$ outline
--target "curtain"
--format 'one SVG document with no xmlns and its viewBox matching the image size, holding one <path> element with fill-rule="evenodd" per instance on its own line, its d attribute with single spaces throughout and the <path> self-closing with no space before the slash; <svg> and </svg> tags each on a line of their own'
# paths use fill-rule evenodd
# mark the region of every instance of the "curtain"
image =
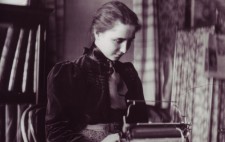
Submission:
<svg viewBox="0 0 225 142">
<path fill-rule="evenodd" d="M 218 80 L 211 78 L 207 77 L 204 72 L 204 62 L 205 54 L 204 52 L 208 45 L 208 38 L 210 33 L 214 33 L 214 27 L 210 28 L 199 28 L 195 30 L 187 31 L 178 31 L 176 38 L 175 46 L 174 61 L 173 77 L 172 94 L 172 100 L 175 101 L 183 116 L 186 121 L 192 123 L 192 129 L 190 135 L 190 141 L 197 142 L 197 141 L 212 142 L 220 142 L 224 140 L 223 136 L 220 130 L 222 128 L 224 128 L 224 105 L 221 103 L 224 98 L 224 83 L 222 80 Z"/>
<path fill-rule="evenodd" d="M 137 33 L 134 42 L 134 65 L 138 73 L 143 85 L 144 94 L 145 96 L 145 100 L 149 101 L 148 103 L 152 105 L 155 105 L 155 101 L 159 98 L 156 97 L 159 96 L 159 85 L 158 87 L 159 79 L 158 74 L 159 70 L 158 68 L 159 58 L 158 53 L 157 24 L 157 20 L 156 1 L 154 0 L 133 0 L 133 9 L 134 11 L 137 15 L 139 19 L 142 26 L 141 30 Z"/>
<path fill-rule="evenodd" d="M 162 102 L 162 108 L 169 108 L 176 105 L 174 102 L 169 102 L 171 101 L 172 81 L 173 59 L 174 54 L 175 42 L 176 35 L 177 29 L 182 29 L 185 25 L 185 19 L 186 3 L 185 5 L 186 0 L 178 0 L 180 1 L 174 0 L 157 0 L 158 22 L 158 42 L 159 46 L 160 68 L 160 94 Z"/>
<path fill-rule="evenodd" d="M 175 47 L 175 41 L 177 26 L 180 28 L 184 26 L 184 13 L 185 9 L 184 0 L 179 1 L 175 4 L 174 0 L 162 1 L 164 0 L 133 0 L 133 8 L 137 15 L 142 25 L 142 29 L 136 35 L 134 43 L 134 64 L 142 81 L 145 98 L 146 100 L 150 100 L 149 104 L 165 109 L 170 109 L 171 107 L 172 76 L 174 47 Z M 176 104 L 172 103 L 173 107 Z"/>
</svg>

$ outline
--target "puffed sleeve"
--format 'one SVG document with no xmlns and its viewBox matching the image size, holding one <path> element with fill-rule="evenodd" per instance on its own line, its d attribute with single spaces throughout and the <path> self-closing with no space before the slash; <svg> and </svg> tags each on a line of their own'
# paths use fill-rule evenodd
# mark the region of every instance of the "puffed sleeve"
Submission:
<svg viewBox="0 0 225 142">
<path fill-rule="evenodd" d="M 46 110 L 46 136 L 49 142 L 89 142 L 81 133 L 82 128 L 85 124 L 85 116 L 82 111 L 84 99 L 85 89 L 85 85 L 84 76 L 82 75 L 82 71 L 77 65 L 72 62 L 66 61 L 68 62 L 64 62 L 56 64 L 50 72 L 47 79 L 47 94 L 48 100 Z"/>
<path fill-rule="evenodd" d="M 135 103 L 135 105 L 131 105 L 131 106 L 129 109 L 126 120 L 129 123 L 148 122 L 148 116 L 147 107 L 144 101 L 144 96 L 143 92 L 142 83 L 139 77 L 137 72 L 132 63 L 128 62 L 126 63 L 118 64 L 119 69 L 121 69 L 121 74 L 123 77 L 125 82 L 129 89 L 128 92 L 126 99 L 129 100 L 143 100 L 143 103 Z M 133 104 L 129 102 L 128 104 Z"/>
</svg>

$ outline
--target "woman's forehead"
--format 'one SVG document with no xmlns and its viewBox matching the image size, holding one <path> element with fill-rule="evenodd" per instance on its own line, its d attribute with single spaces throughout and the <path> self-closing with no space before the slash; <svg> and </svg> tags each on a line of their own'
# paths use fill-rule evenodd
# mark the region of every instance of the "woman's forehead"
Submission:
<svg viewBox="0 0 225 142">
<path fill-rule="evenodd" d="M 110 29 L 106 31 L 117 32 L 129 32 L 133 33 L 135 30 L 135 26 L 134 25 L 126 24 L 121 23 L 123 22 L 117 21 L 116 21 L 111 29 Z"/>
</svg>

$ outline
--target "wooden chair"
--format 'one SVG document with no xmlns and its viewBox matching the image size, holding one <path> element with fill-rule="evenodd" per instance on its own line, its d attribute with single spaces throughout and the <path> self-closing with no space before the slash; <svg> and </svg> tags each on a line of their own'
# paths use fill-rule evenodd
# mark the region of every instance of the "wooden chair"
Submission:
<svg viewBox="0 0 225 142">
<path fill-rule="evenodd" d="M 43 115 L 43 111 L 45 114 L 45 106 L 37 105 L 33 105 L 29 107 L 23 112 L 23 113 L 21 117 L 21 125 L 20 123 L 21 127 L 20 126 L 21 130 L 22 136 L 24 142 L 31 142 L 29 141 L 39 142 L 40 140 L 40 139 L 37 134 L 36 127 L 36 116 L 40 114 L 41 112 Z"/>
</svg>

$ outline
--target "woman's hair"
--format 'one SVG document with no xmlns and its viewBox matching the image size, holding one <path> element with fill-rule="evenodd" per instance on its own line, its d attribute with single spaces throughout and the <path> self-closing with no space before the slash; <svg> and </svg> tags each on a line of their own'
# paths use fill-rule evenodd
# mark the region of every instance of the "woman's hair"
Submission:
<svg viewBox="0 0 225 142">
<path fill-rule="evenodd" d="M 112 28 L 113 28 L 115 22 L 118 20 L 124 24 L 134 25 L 135 27 L 135 31 L 137 31 L 140 29 L 140 25 L 136 14 L 124 4 L 122 2 L 116 1 L 112 1 L 105 4 L 97 10 L 97 11 L 93 19 L 91 26 L 91 34 L 95 30 L 97 33 L 106 31 Z"/>
</svg>

